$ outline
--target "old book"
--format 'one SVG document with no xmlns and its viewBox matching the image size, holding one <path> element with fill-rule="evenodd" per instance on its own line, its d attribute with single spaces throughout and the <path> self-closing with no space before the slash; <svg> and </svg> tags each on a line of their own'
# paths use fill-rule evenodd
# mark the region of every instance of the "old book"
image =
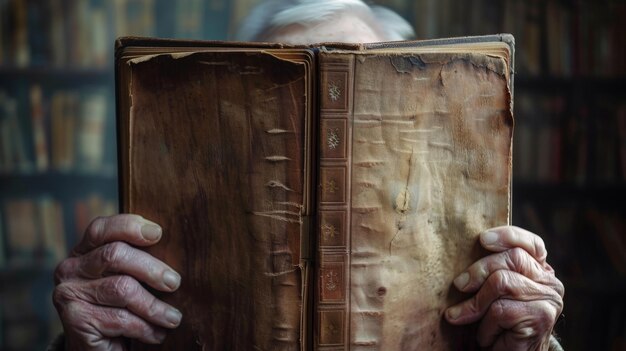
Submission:
<svg viewBox="0 0 626 351">
<path fill-rule="evenodd" d="M 449 350 L 475 349 L 475 327 L 452 327 L 443 320 L 444 309 L 468 297 L 453 289 L 452 279 L 483 254 L 476 237 L 486 228 L 509 223 L 511 170 L 513 37 L 506 35 L 467 38 L 370 44 L 324 44 L 305 47 L 276 44 L 205 42 L 128 38 L 119 39 L 116 55 L 121 210 L 141 215 L 162 225 L 164 234 L 159 244 L 146 250 L 181 272 L 183 284 L 175 294 L 154 293 L 183 311 L 183 325 L 171 332 L 162 347 L 135 344 L 133 349 L 238 350 Z"/>
</svg>

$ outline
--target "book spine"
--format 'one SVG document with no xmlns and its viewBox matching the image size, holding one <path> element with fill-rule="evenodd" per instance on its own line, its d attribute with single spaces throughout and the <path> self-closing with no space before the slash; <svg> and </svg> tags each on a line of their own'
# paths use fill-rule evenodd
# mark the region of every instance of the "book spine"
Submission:
<svg viewBox="0 0 626 351">
<path fill-rule="evenodd" d="M 32 121 L 32 129 L 35 154 L 35 164 L 37 171 L 44 172 L 48 170 L 49 159 L 48 154 L 48 144 L 46 138 L 45 118 L 43 102 L 43 95 L 41 85 L 36 84 L 31 87 L 30 94 L 31 113 Z"/>
<path fill-rule="evenodd" d="M 350 165 L 352 124 L 354 65 L 354 56 L 345 54 L 320 53 L 319 103 L 320 107 L 319 150 L 320 154 L 317 203 L 318 215 L 317 221 L 318 255 L 316 271 L 316 284 L 314 340 L 316 350 L 341 350 L 348 349 L 349 330 L 349 282 L 350 221 L 351 173 Z"/>
<path fill-rule="evenodd" d="M 103 162 L 104 152 L 104 127 L 107 113 L 106 96 L 103 91 L 97 90 L 83 97 L 83 101 L 81 105 L 80 127 L 77 131 L 77 149 L 80 162 L 84 171 L 91 172 L 101 170 Z"/>
<path fill-rule="evenodd" d="M 13 64 L 18 67 L 27 67 L 30 63 L 30 54 L 28 42 L 27 3 L 26 5 L 26 0 L 17 0 L 12 3 L 13 7 L 14 25 L 12 49 L 13 55 Z"/>
<path fill-rule="evenodd" d="M 6 253 L 4 243 L 6 239 L 3 224 L 2 214 L 3 215 L 2 211 L 0 211 L 0 269 L 1 269 L 5 268 L 6 264 Z M 0 345 L 2 345 L 1 341 L 1 337 L 0 340 Z M 1 315 L 1 309 L 0 311 L 0 317 Z M 1 327 L 0 330 L 2 330 Z M 2 319 L 1 317 L 0 320 Z"/>
</svg>

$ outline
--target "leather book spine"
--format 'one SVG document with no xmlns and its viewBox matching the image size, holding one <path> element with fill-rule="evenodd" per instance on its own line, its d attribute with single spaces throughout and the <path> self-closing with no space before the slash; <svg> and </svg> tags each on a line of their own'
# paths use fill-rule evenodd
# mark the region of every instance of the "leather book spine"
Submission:
<svg viewBox="0 0 626 351">
<path fill-rule="evenodd" d="M 314 350 L 348 350 L 349 330 L 349 278 L 351 174 L 351 155 L 354 67 L 354 55 L 321 52 L 319 56 L 319 125 L 319 162 L 317 208 L 317 258 L 316 265 L 314 343 Z"/>
</svg>

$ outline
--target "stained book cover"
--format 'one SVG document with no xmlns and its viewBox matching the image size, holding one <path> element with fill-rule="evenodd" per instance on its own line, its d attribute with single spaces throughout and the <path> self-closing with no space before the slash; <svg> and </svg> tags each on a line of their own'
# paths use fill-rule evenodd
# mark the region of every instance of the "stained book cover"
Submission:
<svg viewBox="0 0 626 351">
<path fill-rule="evenodd" d="M 133 344 L 133 350 L 476 350 L 474 327 L 452 327 L 442 318 L 446 308 L 466 298 L 453 287 L 451 280 L 484 254 L 476 237 L 487 228 L 509 223 L 510 204 L 512 117 L 512 36 L 499 36 L 371 44 L 328 44 L 303 47 L 274 44 L 170 41 L 132 38 L 119 40 L 116 56 L 121 211 L 139 214 L 163 226 L 162 242 L 146 250 L 182 274 L 182 285 L 176 293 L 153 293 L 183 311 L 183 321 L 160 346 Z"/>
</svg>

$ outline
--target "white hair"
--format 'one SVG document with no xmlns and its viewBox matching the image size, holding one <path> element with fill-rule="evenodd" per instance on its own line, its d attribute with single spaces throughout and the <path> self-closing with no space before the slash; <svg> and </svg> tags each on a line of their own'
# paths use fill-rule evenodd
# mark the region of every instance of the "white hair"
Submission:
<svg viewBox="0 0 626 351">
<path fill-rule="evenodd" d="M 307 25 L 325 22 L 343 12 L 353 11 L 370 18 L 382 32 L 383 40 L 389 41 L 409 39 L 415 35 L 411 25 L 399 15 L 391 10 L 381 6 L 369 6 L 361 0 L 266 0 L 254 8 L 241 24 L 235 38 L 242 41 L 257 41 L 262 40 L 264 35 L 272 30 L 295 24 Z"/>
</svg>

